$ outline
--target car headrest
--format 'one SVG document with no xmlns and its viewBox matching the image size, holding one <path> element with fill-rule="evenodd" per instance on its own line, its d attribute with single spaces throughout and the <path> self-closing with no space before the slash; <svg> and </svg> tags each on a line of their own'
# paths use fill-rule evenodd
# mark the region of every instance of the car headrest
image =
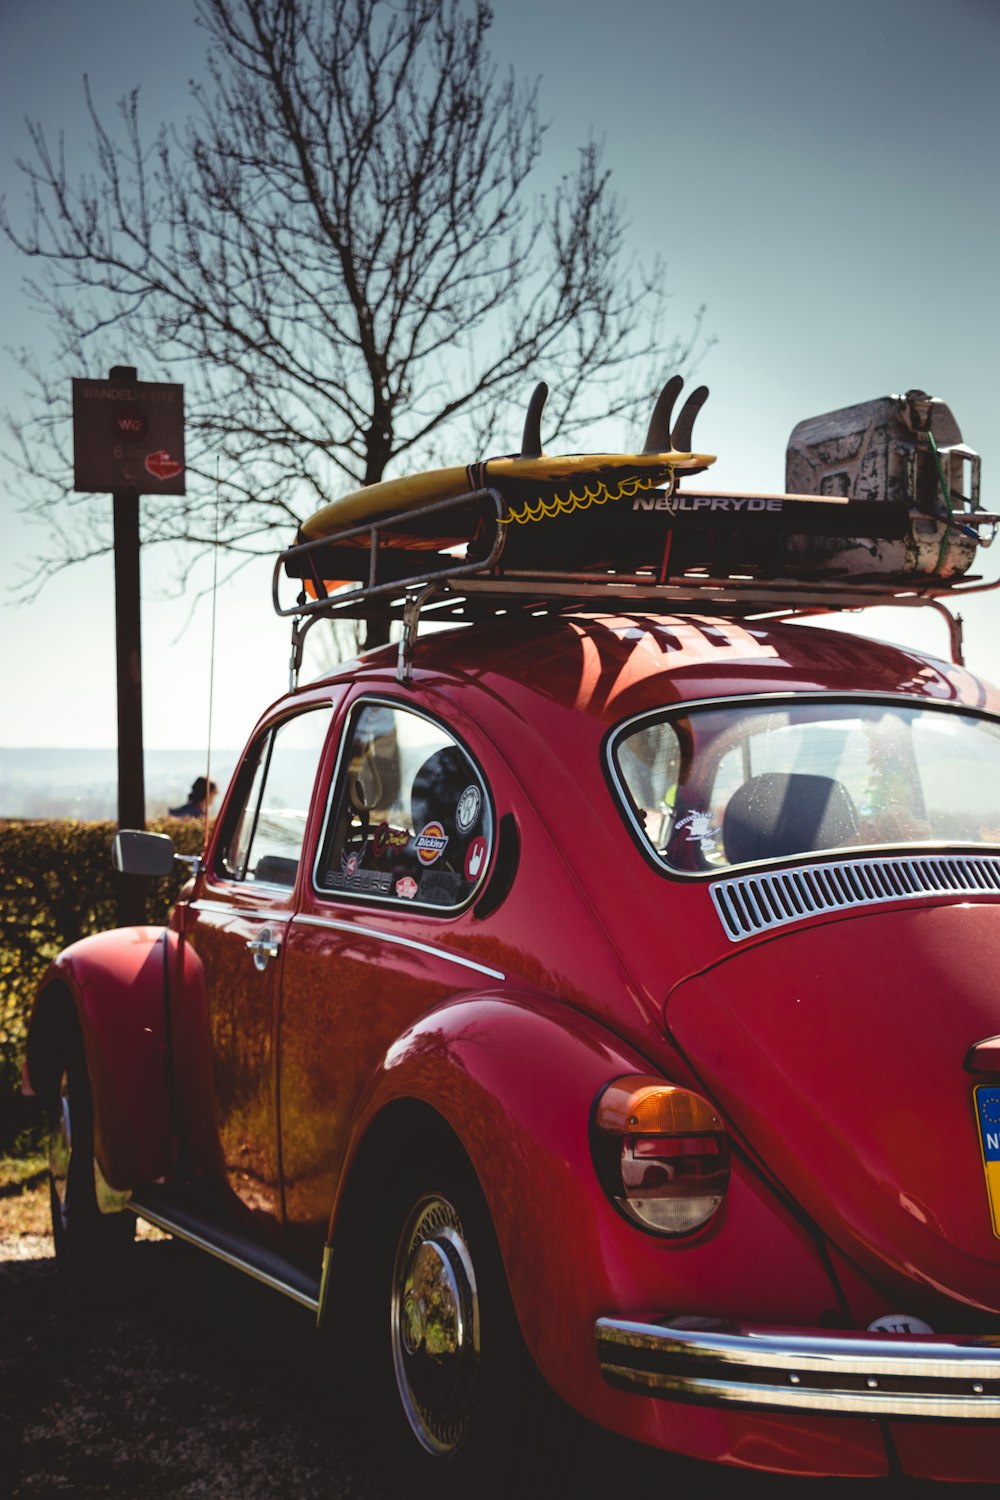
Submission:
<svg viewBox="0 0 1000 1500">
<path fill-rule="evenodd" d="M 365 747 L 363 755 L 357 765 L 349 776 L 348 790 L 351 803 L 356 812 L 366 814 L 378 806 L 382 798 L 382 783 L 376 756 L 370 744 Z"/>
<path fill-rule="evenodd" d="M 723 841 L 727 859 L 734 864 L 782 857 L 851 844 L 858 833 L 857 813 L 849 794 L 839 781 L 822 775 L 774 772 L 752 777 L 732 795 L 726 808 L 723 823 Z"/>
<path fill-rule="evenodd" d="M 447 746 L 435 752 L 424 763 L 414 779 L 411 791 L 411 816 L 413 829 L 417 833 L 430 822 L 440 822 L 447 838 L 454 839 L 458 836 L 464 840 L 473 831 L 471 826 L 458 835 L 456 820 L 457 807 L 463 792 L 475 779 L 465 755 L 457 746 Z"/>
</svg>

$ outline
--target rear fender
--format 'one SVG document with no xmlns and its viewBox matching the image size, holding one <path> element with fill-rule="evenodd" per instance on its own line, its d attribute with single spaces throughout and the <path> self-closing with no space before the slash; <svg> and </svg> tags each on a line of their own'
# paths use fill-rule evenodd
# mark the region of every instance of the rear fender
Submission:
<svg viewBox="0 0 1000 1500">
<path fill-rule="evenodd" d="M 647 1234 L 623 1218 L 602 1191 L 592 1163 L 588 1132 L 597 1093 L 616 1076 L 660 1071 L 600 1025 L 555 1001 L 487 995 L 459 999 L 425 1016 L 392 1046 L 358 1114 L 331 1228 L 334 1269 L 337 1262 L 337 1233 L 357 1227 L 353 1209 L 370 1199 L 372 1172 L 399 1151 L 429 1106 L 456 1137 L 476 1172 L 491 1214 L 522 1332 L 536 1364 L 554 1390 L 584 1414 L 606 1422 L 612 1393 L 599 1377 L 593 1326 L 600 1315 L 675 1312 L 720 1316 L 769 1316 L 775 1321 L 816 1326 L 838 1301 L 814 1241 L 756 1177 L 736 1161 L 726 1202 L 705 1231 L 673 1242 Z"/>
<path fill-rule="evenodd" d="M 53 962 L 41 981 L 29 1029 L 26 1065 L 27 1080 L 35 1093 L 48 1098 L 58 1087 L 60 1020 L 68 998 L 75 1011 L 83 1037 L 94 1106 L 94 1148 L 105 1182 L 120 1191 L 163 1176 L 169 1167 L 170 1142 L 165 1011 L 165 959 L 176 965 L 178 934 L 151 927 L 131 927 L 96 934 L 71 945 Z"/>
</svg>

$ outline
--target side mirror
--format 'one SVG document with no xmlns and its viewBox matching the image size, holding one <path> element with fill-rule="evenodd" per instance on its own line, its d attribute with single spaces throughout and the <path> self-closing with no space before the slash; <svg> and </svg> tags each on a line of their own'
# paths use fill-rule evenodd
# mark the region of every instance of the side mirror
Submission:
<svg viewBox="0 0 1000 1500">
<path fill-rule="evenodd" d="M 115 869 L 128 875 L 147 876 L 164 876 L 170 874 L 173 868 L 175 853 L 172 840 L 168 835 L 135 830 L 120 830 L 114 837 L 112 845 L 113 860 Z"/>
</svg>

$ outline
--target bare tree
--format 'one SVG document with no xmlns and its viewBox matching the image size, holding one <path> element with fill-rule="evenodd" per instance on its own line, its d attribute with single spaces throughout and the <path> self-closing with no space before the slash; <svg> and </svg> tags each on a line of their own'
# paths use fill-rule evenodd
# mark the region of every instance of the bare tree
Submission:
<svg viewBox="0 0 1000 1500">
<path fill-rule="evenodd" d="M 547 199 L 528 190 L 544 142 L 537 83 L 525 85 L 493 63 L 486 43 L 492 15 L 484 0 L 197 0 L 198 20 L 208 34 L 208 83 L 193 87 L 192 114 L 183 128 L 162 128 L 150 147 L 141 134 L 137 90 L 121 102 L 114 131 L 103 122 L 86 88 L 97 166 L 75 180 L 39 124 L 29 125 L 32 155 L 18 163 L 30 186 L 31 207 L 18 222 L 2 211 L 2 230 L 37 267 L 28 285 L 59 335 L 55 365 L 20 352 L 32 393 L 25 412 L 9 422 L 30 508 L 47 514 L 56 536 L 42 573 L 108 548 L 106 505 L 70 495 L 67 375 L 102 374 L 110 363 L 135 364 L 144 378 L 185 380 L 190 474 L 187 500 L 144 509 L 144 538 L 213 544 L 218 473 L 222 540 L 234 554 L 259 553 L 289 539 L 298 520 L 340 491 L 462 452 L 474 458 L 516 443 L 520 408 L 537 377 L 551 385 L 547 437 L 564 436 L 589 415 L 621 413 L 690 352 L 697 334 L 662 348 L 662 268 L 643 269 L 626 255 L 624 219 L 593 141 Z"/>
</svg>

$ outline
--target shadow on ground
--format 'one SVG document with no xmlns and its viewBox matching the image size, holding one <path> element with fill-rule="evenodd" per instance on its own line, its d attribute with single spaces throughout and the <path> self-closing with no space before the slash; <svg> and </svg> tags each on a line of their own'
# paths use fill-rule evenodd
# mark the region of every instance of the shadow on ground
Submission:
<svg viewBox="0 0 1000 1500">
<path fill-rule="evenodd" d="M 4 1495 L 42 1497 L 201 1497 L 264 1500 L 379 1496 L 362 1454 L 349 1451 L 349 1434 L 340 1429 L 327 1356 L 308 1312 L 174 1241 L 138 1242 L 129 1275 L 115 1289 L 81 1292 L 64 1286 L 52 1259 L 21 1259 L 0 1264 L 0 1453 Z"/>
<path fill-rule="evenodd" d="M 0 1485 L 5 1496 L 52 1500 L 133 1497 L 221 1500 L 390 1500 L 340 1403 L 332 1350 L 317 1335 L 308 1312 L 173 1240 L 140 1241 L 128 1277 L 115 1289 L 83 1293 L 64 1286 L 41 1235 L 21 1258 L 0 1262 Z M 675 1463 L 599 1436 L 588 1459 L 586 1484 L 573 1483 L 572 1500 L 597 1500 L 622 1490 L 685 1497 L 711 1493 L 714 1500 L 863 1500 L 959 1494 L 958 1487 L 761 1479 Z"/>
</svg>

